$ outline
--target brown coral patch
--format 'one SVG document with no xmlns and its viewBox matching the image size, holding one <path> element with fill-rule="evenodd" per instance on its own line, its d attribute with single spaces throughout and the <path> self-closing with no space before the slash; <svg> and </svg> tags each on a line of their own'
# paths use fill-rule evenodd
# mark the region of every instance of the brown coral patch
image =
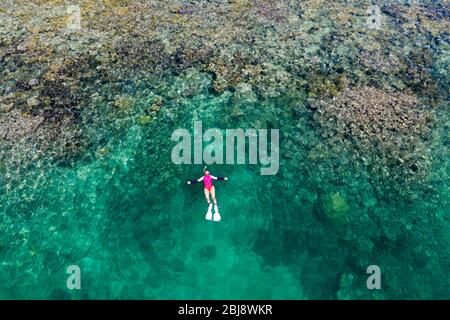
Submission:
<svg viewBox="0 0 450 320">
<path fill-rule="evenodd" d="M 354 151 L 352 160 L 363 163 L 372 174 L 373 179 L 379 179 L 396 183 L 399 188 L 423 181 L 426 176 L 431 162 L 426 146 L 426 142 L 434 123 L 432 110 L 422 105 L 416 97 L 410 94 L 385 92 L 372 87 L 359 87 L 344 92 L 332 99 L 315 103 L 316 111 L 314 117 L 320 128 L 322 137 L 335 151 L 338 145 L 346 150 L 350 149 Z"/>
</svg>

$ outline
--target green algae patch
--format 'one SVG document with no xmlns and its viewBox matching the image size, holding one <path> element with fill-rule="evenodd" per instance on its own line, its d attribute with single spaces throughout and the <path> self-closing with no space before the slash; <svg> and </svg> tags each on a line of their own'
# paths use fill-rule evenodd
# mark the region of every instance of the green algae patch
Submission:
<svg viewBox="0 0 450 320">
<path fill-rule="evenodd" d="M 122 111 L 128 111 L 133 107 L 134 103 L 134 101 L 132 97 L 123 95 L 122 96 L 118 96 L 114 101 L 113 103 L 114 107 L 115 107 Z"/>
<path fill-rule="evenodd" d="M 329 194 L 324 197 L 323 204 L 323 208 L 327 217 L 334 221 L 341 222 L 345 221 L 348 212 L 350 208 L 345 198 L 338 192 Z"/>
</svg>

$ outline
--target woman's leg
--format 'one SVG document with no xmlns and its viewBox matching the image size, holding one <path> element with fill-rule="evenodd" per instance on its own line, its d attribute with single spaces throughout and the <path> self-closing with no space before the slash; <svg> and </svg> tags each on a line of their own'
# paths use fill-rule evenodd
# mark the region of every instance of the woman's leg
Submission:
<svg viewBox="0 0 450 320">
<path fill-rule="evenodd" d="M 214 204 L 214 213 L 213 220 L 216 221 L 220 221 L 221 219 L 217 205 L 217 203 L 215 195 L 215 189 L 213 186 L 211 189 L 211 194 Z"/>
<path fill-rule="evenodd" d="M 204 188 L 204 192 L 207 203 L 210 204 L 210 193 L 208 189 Z"/>
<path fill-rule="evenodd" d="M 215 195 L 215 190 L 214 185 L 211 189 L 211 194 L 214 205 L 217 205 L 217 203 Z"/>
<path fill-rule="evenodd" d="M 210 191 L 208 189 L 204 188 L 204 192 L 206 200 L 207 200 L 208 206 L 208 210 L 206 214 L 205 219 L 210 220 L 212 220 L 212 204 L 210 202 Z"/>
</svg>

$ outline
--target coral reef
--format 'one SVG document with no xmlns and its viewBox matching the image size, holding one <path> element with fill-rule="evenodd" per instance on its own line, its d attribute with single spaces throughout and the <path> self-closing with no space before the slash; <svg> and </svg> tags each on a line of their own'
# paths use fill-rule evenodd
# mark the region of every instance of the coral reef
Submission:
<svg viewBox="0 0 450 320">
<path fill-rule="evenodd" d="M 394 181 L 399 184 L 397 189 L 404 191 L 409 183 L 419 183 L 427 174 L 431 161 L 425 147 L 434 124 L 434 118 L 429 106 L 421 105 L 417 97 L 408 94 L 389 93 L 370 87 L 361 87 L 347 90 L 332 100 L 316 101 L 314 118 L 320 126 L 324 138 L 332 145 L 338 144 L 355 150 L 354 158 L 370 169 L 374 176 L 388 179 L 390 184 Z"/>
</svg>

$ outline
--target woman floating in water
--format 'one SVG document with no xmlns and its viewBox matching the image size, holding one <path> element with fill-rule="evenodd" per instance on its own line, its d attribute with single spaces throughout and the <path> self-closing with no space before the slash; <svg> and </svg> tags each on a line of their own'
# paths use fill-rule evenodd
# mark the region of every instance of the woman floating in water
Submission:
<svg viewBox="0 0 450 320">
<path fill-rule="evenodd" d="M 201 178 L 188 181 L 187 184 L 194 184 L 203 181 L 204 187 L 204 192 L 208 205 L 208 210 L 205 219 L 209 220 L 213 219 L 215 221 L 220 221 L 221 217 L 218 210 L 216 197 L 215 196 L 215 189 L 212 183 L 212 180 L 228 180 L 228 177 L 218 177 L 212 176 L 208 170 L 204 170 L 204 174 Z M 212 215 L 212 204 L 210 201 L 210 194 L 214 204 L 214 218 Z"/>
</svg>

